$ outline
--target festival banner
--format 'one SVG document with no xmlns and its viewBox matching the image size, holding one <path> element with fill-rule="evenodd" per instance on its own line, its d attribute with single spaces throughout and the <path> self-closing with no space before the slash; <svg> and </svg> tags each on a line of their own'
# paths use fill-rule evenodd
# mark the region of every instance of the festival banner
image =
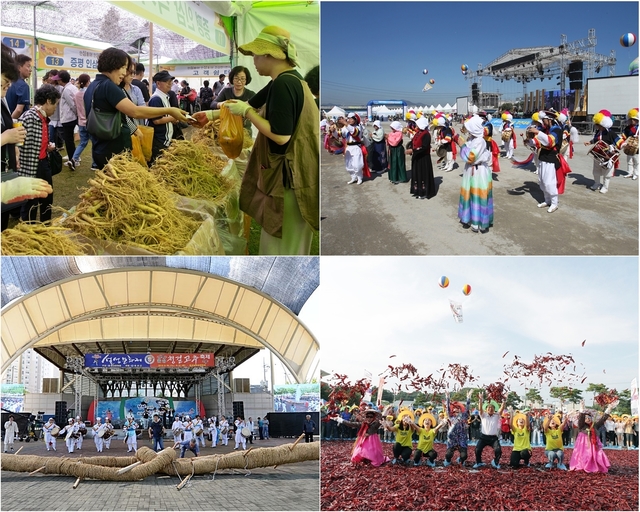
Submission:
<svg viewBox="0 0 640 512">
<path fill-rule="evenodd" d="M 170 397 L 166 398 L 160 397 L 132 397 L 113 400 L 102 400 L 95 402 L 95 409 L 92 407 L 88 416 L 89 421 L 95 421 L 95 417 L 100 417 L 104 423 L 108 417 L 114 425 L 120 426 L 128 417 L 132 416 L 137 423 L 142 424 L 145 412 L 147 413 L 150 422 L 154 414 L 158 414 L 162 418 L 164 414 L 168 414 L 170 410 L 174 410 L 176 415 L 188 415 L 193 418 L 198 414 L 204 415 L 204 411 L 195 400 L 177 400 Z"/>
<path fill-rule="evenodd" d="M 14 50 L 18 54 L 22 54 L 27 55 L 33 59 L 34 59 L 34 41 L 33 37 L 21 35 L 6 33 L 2 32 L 2 43 Z"/>
<path fill-rule="evenodd" d="M 98 57 L 102 50 L 93 48 L 88 48 L 67 43 L 60 43 L 39 39 L 38 42 L 38 52 L 37 69 L 63 69 L 68 71 L 73 75 L 74 71 L 87 72 L 93 72 L 97 71 L 97 63 Z"/>
<path fill-rule="evenodd" d="M 90 368 L 182 368 L 205 367 L 215 367 L 215 359 L 213 353 L 204 353 L 198 354 L 186 353 L 160 354 L 162 353 L 139 354 L 115 354 L 85 354 L 85 367 Z"/>
<path fill-rule="evenodd" d="M 220 16 L 202 2 L 186 1 L 122 1 L 112 0 L 111 3 L 138 16 L 212 49 L 228 55 L 230 54 L 230 42 Z"/>
<path fill-rule="evenodd" d="M 217 79 L 221 73 L 228 76 L 231 70 L 230 66 L 226 64 L 203 64 L 165 65 L 161 64 L 158 66 L 160 71 L 165 70 L 169 72 L 173 76 L 182 78 L 185 77 L 212 77 Z"/>
</svg>

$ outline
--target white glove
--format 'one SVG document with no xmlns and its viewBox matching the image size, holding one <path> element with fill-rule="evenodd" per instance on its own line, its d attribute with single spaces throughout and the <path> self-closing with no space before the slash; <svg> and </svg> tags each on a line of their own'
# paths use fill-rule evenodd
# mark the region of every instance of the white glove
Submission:
<svg viewBox="0 0 640 512">
<path fill-rule="evenodd" d="M 37 197 L 45 198 L 54 191 L 52 188 L 45 180 L 26 177 L 20 177 L 9 180 L 2 183 L 1 192 L 2 203 L 8 204 L 28 199 L 33 199 Z"/>
<path fill-rule="evenodd" d="M 615 407 L 619 404 L 619 400 L 616 400 L 610 404 L 606 407 L 605 412 L 606 414 L 610 414 Z"/>
<path fill-rule="evenodd" d="M 243 117 L 245 116 L 247 111 L 252 108 L 247 102 L 236 100 L 230 100 L 225 102 L 224 107 L 228 108 L 231 112 L 231 113 L 235 115 L 239 115 Z"/>
<path fill-rule="evenodd" d="M 342 417 L 338 416 L 337 418 L 331 418 L 335 421 L 340 424 L 344 422 L 344 419 Z"/>
</svg>

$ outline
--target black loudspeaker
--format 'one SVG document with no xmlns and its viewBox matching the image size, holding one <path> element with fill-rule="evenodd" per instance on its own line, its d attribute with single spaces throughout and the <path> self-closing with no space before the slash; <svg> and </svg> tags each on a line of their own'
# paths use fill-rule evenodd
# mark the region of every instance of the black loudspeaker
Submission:
<svg viewBox="0 0 640 512">
<path fill-rule="evenodd" d="M 67 406 L 67 401 L 55 401 L 55 422 L 58 426 L 62 427 L 67 424 L 67 413 L 68 415 Z"/>
<path fill-rule="evenodd" d="M 583 68 L 583 61 L 572 61 L 569 66 L 569 72 L 570 90 L 582 90 Z"/>
<path fill-rule="evenodd" d="M 477 104 L 479 98 L 478 89 L 478 85 L 477 83 L 473 83 L 472 86 L 472 102 L 475 104 Z"/>
<path fill-rule="evenodd" d="M 233 420 L 234 420 L 238 417 L 245 419 L 244 414 L 244 403 L 241 401 L 238 402 L 234 401 L 233 404 Z"/>
</svg>

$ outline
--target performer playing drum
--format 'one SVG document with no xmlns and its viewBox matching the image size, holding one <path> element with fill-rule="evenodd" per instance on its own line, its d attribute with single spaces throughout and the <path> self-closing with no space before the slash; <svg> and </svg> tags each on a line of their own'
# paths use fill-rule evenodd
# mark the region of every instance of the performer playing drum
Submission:
<svg viewBox="0 0 640 512">
<path fill-rule="evenodd" d="M 104 424 L 102 424 L 100 417 L 96 417 L 96 423 L 92 426 L 93 433 L 93 437 L 97 452 L 102 452 L 104 447 L 104 441 L 103 437 L 105 432 L 106 432 L 106 428 Z"/>
<path fill-rule="evenodd" d="M 44 438 L 47 451 L 51 450 L 56 451 L 56 438 L 60 430 L 60 429 L 55 423 L 53 418 L 50 418 L 47 423 L 43 426 Z"/>
<path fill-rule="evenodd" d="M 242 445 L 242 449 L 246 451 L 246 438 L 242 434 L 242 429 L 246 427 L 244 419 L 238 416 L 235 422 L 236 429 L 235 438 L 235 445 L 234 450 L 238 449 L 240 445 Z"/>
<path fill-rule="evenodd" d="M 63 428 L 60 432 L 60 435 L 64 435 L 66 445 L 69 453 L 73 453 L 76 445 L 76 439 L 78 435 L 78 425 L 75 423 L 73 418 L 69 418 L 68 425 Z"/>
<path fill-rule="evenodd" d="M 105 423 L 105 432 L 103 436 L 102 435 L 103 441 L 103 445 L 105 449 L 110 449 L 110 444 L 115 431 L 112 423 L 110 418 L 106 416 Z"/>
<path fill-rule="evenodd" d="M 176 416 L 172 424 L 172 428 L 173 436 L 174 443 L 178 443 L 182 442 L 182 435 L 184 431 L 183 423 L 181 422 L 179 417 L 177 416 Z"/>
<path fill-rule="evenodd" d="M 593 116 L 593 122 L 596 126 L 596 131 L 592 140 L 585 142 L 585 146 L 593 145 L 600 141 L 608 146 L 609 158 L 605 159 L 594 158 L 593 168 L 594 184 L 590 187 L 593 191 L 600 189 L 600 192 L 604 194 L 608 192 L 609 183 L 614 174 L 617 161 L 613 158 L 623 139 L 612 130 L 613 121 L 610 112 L 606 110 L 602 110 Z M 604 183 L 600 183 L 602 177 Z"/>
<path fill-rule="evenodd" d="M 228 446 L 229 428 L 229 423 L 225 416 L 222 416 L 219 424 L 219 428 L 221 436 L 221 441 L 224 446 Z"/>
<path fill-rule="evenodd" d="M 127 444 L 127 452 L 137 452 L 137 442 L 136 429 L 138 429 L 138 425 L 132 418 L 128 418 L 125 423 L 123 429 L 125 432 L 125 438 L 123 442 Z"/>
<path fill-rule="evenodd" d="M 202 445 L 203 449 L 205 447 L 204 432 L 204 427 L 203 422 L 200 416 L 197 414 L 193 424 L 194 432 L 194 436 L 197 443 Z"/>
<path fill-rule="evenodd" d="M 627 125 L 624 129 L 622 135 L 624 141 L 621 145 L 621 148 L 627 157 L 627 174 L 624 178 L 630 178 L 637 181 L 639 172 L 638 134 L 639 113 L 638 108 L 633 108 L 627 114 Z"/>
<path fill-rule="evenodd" d="M 183 422 L 183 426 L 184 430 L 183 437 L 184 441 L 189 441 L 193 436 L 193 423 L 190 418 L 189 416 L 185 416 Z"/>
<path fill-rule="evenodd" d="M 81 450 L 84 437 L 87 433 L 86 427 L 84 423 L 81 419 L 81 416 L 77 416 L 76 419 L 77 432 L 76 443 L 76 449 Z"/>
<path fill-rule="evenodd" d="M 506 110 L 501 117 L 503 121 L 501 129 L 502 134 L 501 138 L 504 144 L 504 148 L 506 155 L 504 156 L 510 160 L 513 156 L 514 149 L 516 148 L 516 136 L 512 121 L 514 117 Z"/>
<path fill-rule="evenodd" d="M 218 439 L 217 418 L 213 416 L 209 418 L 209 425 L 208 429 L 210 434 L 212 443 L 211 447 L 216 447 Z"/>
</svg>

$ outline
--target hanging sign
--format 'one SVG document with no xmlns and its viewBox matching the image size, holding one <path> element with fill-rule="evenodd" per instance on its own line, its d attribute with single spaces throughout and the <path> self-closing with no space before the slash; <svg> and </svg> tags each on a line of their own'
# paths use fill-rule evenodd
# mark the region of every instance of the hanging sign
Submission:
<svg viewBox="0 0 640 512">
<path fill-rule="evenodd" d="M 38 46 L 38 69 L 63 69 L 67 70 L 73 75 L 74 71 L 89 72 L 93 72 L 97 71 L 97 63 L 98 57 L 102 50 L 74 45 L 69 43 L 60 43 L 39 39 Z"/>
<path fill-rule="evenodd" d="M 145 354 L 112 354 L 85 354 L 85 366 L 88 368 L 178 368 L 201 367 L 215 367 L 214 353 L 202 353 L 198 354 L 186 353 L 181 353 L 163 354 L 159 353 Z"/>
<path fill-rule="evenodd" d="M 34 42 L 33 37 L 13 34 L 3 32 L 2 37 L 2 43 L 13 50 L 18 54 L 22 54 L 27 55 L 33 59 L 34 59 Z"/>
<path fill-rule="evenodd" d="M 220 74 L 225 74 L 227 77 L 232 69 L 228 65 L 222 64 L 218 65 L 214 64 L 205 64 L 201 65 L 195 64 L 191 65 L 187 64 L 181 65 L 167 65 L 159 64 L 159 70 L 165 70 L 172 74 L 172 76 L 179 77 L 211 77 L 218 78 Z"/>
</svg>

